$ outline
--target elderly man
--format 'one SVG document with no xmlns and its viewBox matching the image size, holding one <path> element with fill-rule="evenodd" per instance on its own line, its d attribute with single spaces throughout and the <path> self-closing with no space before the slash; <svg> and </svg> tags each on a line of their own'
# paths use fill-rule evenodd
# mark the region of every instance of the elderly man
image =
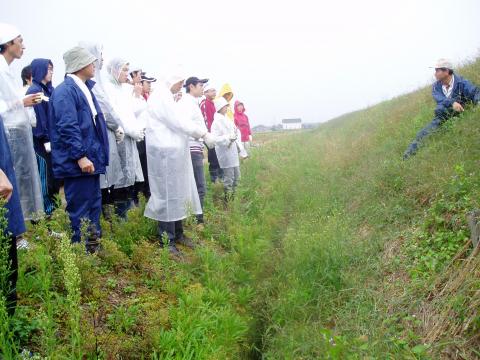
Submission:
<svg viewBox="0 0 480 360">
<path fill-rule="evenodd" d="M 91 79 L 96 75 L 94 62 L 98 59 L 83 47 L 74 47 L 64 54 L 66 76 L 64 81 L 54 91 L 51 98 L 51 114 L 49 118 L 50 124 L 49 128 L 52 151 L 53 170 L 55 177 L 64 179 L 64 188 L 67 205 L 66 209 L 69 215 L 73 233 L 72 242 L 80 242 L 82 220 L 89 222 L 89 232 L 86 240 L 87 250 L 93 252 L 97 250 L 98 240 L 101 236 L 100 219 L 102 200 L 100 185 L 100 175 L 105 173 L 109 158 L 109 147 L 105 120 L 96 99 L 91 89 L 95 85 Z"/>
<path fill-rule="evenodd" d="M 433 85 L 432 91 L 432 95 L 437 104 L 435 111 L 435 116 L 433 120 L 417 134 L 416 139 L 410 144 L 403 157 L 406 160 L 417 152 L 419 146 L 423 139 L 435 131 L 448 119 L 464 111 L 465 105 L 469 103 L 477 104 L 480 100 L 480 92 L 479 88 L 475 86 L 467 80 L 456 74 L 454 72 L 451 62 L 445 59 L 440 59 L 435 66 L 435 76 L 437 80 Z"/>
</svg>

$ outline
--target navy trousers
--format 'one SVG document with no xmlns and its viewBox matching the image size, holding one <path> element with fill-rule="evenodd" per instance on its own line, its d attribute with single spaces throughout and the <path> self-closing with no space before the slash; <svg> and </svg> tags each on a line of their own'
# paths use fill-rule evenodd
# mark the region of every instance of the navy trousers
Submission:
<svg viewBox="0 0 480 360">
<path fill-rule="evenodd" d="M 435 117 L 430 123 L 417 133 L 415 140 L 411 143 L 405 152 L 403 158 L 406 159 L 417 153 L 419 147 L 424 139 L 439 129 L 444 122 L 457 114 L 451 109 L 447 109 L 441 106 L 438 106 L 435 111 Z"/>
<path fill-rule="evenodd" d="M 180 221 L 165 222 L 159 221 L 158 224 L 158 230 L 160 238 L 160 241 L 164 242 L 163 241 L 163 237 L 165 233 L 168 237 L 170 244 L 174 244 L 175 240 L 179 239 L 183 237 L 183 225 L 182 220 L 178 220 Z"/>
<path fill-rule="evenodd" d="M 81 238 L 81 232 L 82 220 L 89 221 L 89 238 L 101 238 L 100 216 L 102 209 L 102 198 L 100 186 L 100 175 L 89 175 L 85 176 L 68 178 L 64 178 L 64 188 L 67 204 L 66 209 L 69 215 L 72 231 L 73 231 L 72 242 L 80 242 Z"/>
</svg>

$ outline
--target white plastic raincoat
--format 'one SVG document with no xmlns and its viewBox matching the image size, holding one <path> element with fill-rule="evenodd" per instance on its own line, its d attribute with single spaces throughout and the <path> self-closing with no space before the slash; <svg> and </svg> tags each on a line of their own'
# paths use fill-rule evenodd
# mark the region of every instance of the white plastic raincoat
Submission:
<svg viewBox="0 0 480 360">
<path fill-rule="evenodd" d="M 0 115 L 4 122 L 7 137 L 13 159 L 22 210 L 25 220 L 36 220 L 43 212 L 43 202 L 40 181 L 35 153 L 33 145 L 33 139 L 31 121 L 27 111 L 23 105 L 23 100 L 20 94 L 21 85 L 15 81 L 15 77 L 5 59 L 4 56 L 0 55 Z"/>
<path fill-rule="evenodd" d="M 207 133 L 205 127 L 198 126 L 189 119 L 178 115 L 178 104 L 174 102 L 170 89 L 172 85 L 184 79 L 179 76 L 174 76 L 157 87 L 148 100 L 149 108 L 144 114 L 147 118 L 146 141 L 147 162 L 151 196 L 146 206 L 145 216 L 152 219 L 166 222 L 177 221 L 185 218 L 190 214 L 201 214 L 202 210 L 195 181 L 189 147 L 189 136 L 198 139 L 203 137 Z"/>
<path fill-rule="evenodd" d="M 239 130 L 232 121 L 225 116 L 217 112 L 214 116 L 214 120 L 211 128 L 211 132 L 216 138 L 216 142 L 215 149 L 219 164 L 221 168 L 239 167 L 239 150 L 242 154 L 244 152 L 243 145 L 238 141 L 241 135 Z M 231 139 L 237 139 L 237 140 L 231 141 Z"/>
<path fill-rule="evenodd" d="M 101 70 L 103 66 L 103 62 L 102 55 L 103 47 L 99 44 L 84 42 L 80 42 L 79 45 L 86 49 L 97 58 L 95 65 L 96 71 L 94 80 L 96 83 L 92 90 L 99 104 L 105 119 L 107 127 L 107 133 L 109 145 L 109 164 L 106 169 L 106 173 L 100 175 L 100 184 L 102 189 L 109 188 L 117 184 L 122 180 L 123 176 L 115 134 L 115 132 L 121 124 L 119 117 L 113 108 L 104 88 L 103 80 Z"/>
<path fill-rule="evenodd" d="M 123 176 L 119 181 L 115 183 L 115 188 L 123 188 L 134 185 L 135 182 L 144 182 L 144 180 L 138 150 L 135 142 L 141 140 L 143 136 L 143 130 L 140 125 L 140 123 L 135 114 L 135 106 L 133 97 L 126 91 L 118 81 L 118 78 L 122 68 L 128 62 L 122 59 L 116 58 L 109 62 L 107 69 L 109 75 L 108 79 L 105 83 L 104 88 L 112 106 L 118 116 L 125 133 L 125 137 L 123 141 L 117 144 Z"/>
<path fill-rule="evenodd" d="M 178 101 L 179 115 L 183 118 L 190 119 L 197 126 L 207 132 L 207 129 L 204 118 L 200 109 L 199 103 L 198 99 L 188 93 L 183 95 L 181 100 Z M 189 142 L 190 148 L 194 148 L 198 147 L 203 149 L 203 141 L 190 137 Z"/>
</svg>

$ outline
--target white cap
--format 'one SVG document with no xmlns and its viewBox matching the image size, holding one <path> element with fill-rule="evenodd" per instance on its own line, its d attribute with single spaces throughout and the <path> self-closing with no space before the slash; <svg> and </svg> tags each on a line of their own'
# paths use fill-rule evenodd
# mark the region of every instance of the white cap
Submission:
<svg viewBox="0 0 480 360">
<path fill-rule="evenodd" d="M 129 73 L 137 72 L 142 71 L 142 68 L 139 66 L 135 64 L 134 65 L 130 64 L 129 67 Z"/>
<path fill-rule="evenodd" d="M 230 104 L 228 102 L 224 97 L 220 97 L 216 99 L 215 98 L 214 103 L 215 107 L 217 112 L 223 108 L 224 107 Z"/>
<path fill-rule="evenodd" d="M 204 85 L 204 92 L 210 90 L 217 90 L 217 88 L 213 82 L 208 82 L 208 83 Z"/>
<path fill-rule="evenodd" d="M 444 68 L 448 69 L 453 70 L 453 66 L 451 62 L 448 59 L 442 58 L 438 60 L 433 68 L 437 69 L 440 68 Z"/>
<path fill-rule="evenodd" d="M 6 44 L 7 43 L 15 39 L 19 36 L 21 35 L 20 31 L 15 27 L 9 24 L 4 23 L 0 23 L 0 45 Z"/>
</svg>

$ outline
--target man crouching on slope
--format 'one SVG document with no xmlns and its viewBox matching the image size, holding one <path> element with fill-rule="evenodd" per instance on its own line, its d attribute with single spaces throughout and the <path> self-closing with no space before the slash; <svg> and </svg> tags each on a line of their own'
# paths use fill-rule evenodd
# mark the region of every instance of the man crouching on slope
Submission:
<svg viewBox="0 0 480 360">
<path fill-rule="evenodd" d="M 433 120 L 417 134 L 416 138 L 409 146 L 404 154 L 403 159 L 405 160 L 416 153 L 423 139 L 435 131 L 448 119 L 464 111 L 464 106 L 468 103 L 472 102 L 477 105 L 480 101 L 480 89 L 465 79 L 454 73 L 452 63 L 445 59 L 440 59 L 435 66 L 435 78 L 438 80 L 433 84 L 432 95 L 437 104 L 435 111 L 435 116 Z"/>
</svg>

